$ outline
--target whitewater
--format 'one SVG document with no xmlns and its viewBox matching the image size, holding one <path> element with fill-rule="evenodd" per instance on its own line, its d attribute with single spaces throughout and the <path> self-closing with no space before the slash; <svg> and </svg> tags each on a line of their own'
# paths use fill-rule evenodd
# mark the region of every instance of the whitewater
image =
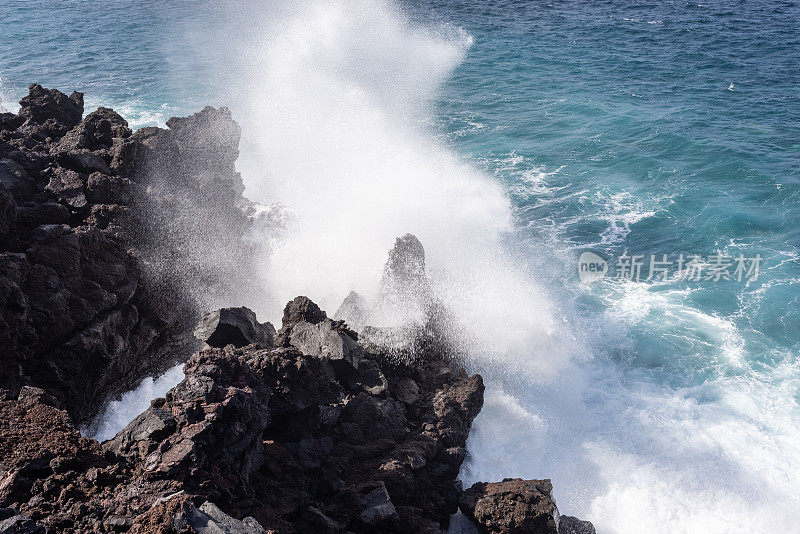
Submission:
<svg viewBox="0 0 800 534">
<path fill-rule="evenodd" d="M 676 533 L 795 532 L 800 501 L 800 373 L 795 342 L 741 324 L 741 317 L 771 306 L 770 287 L 787 287 L 785 301 L 796 303 L 796 250 L 787 245 L 730 239 L 720 222 L 712 244 L 733 252 L 754 244 L 773 248 L 766 285 L 733 289 L 733 309 L 717 311 L 714 289 L 661 282 L 605 280 L 587 288 L 576 278 L 577 251 L 600 246 L 613 250 L 679 238 L 649 235 L 657 225 L 670 226 L 670 210 L 681 200 L 673 182 L 650 188 L 615 177 L 626 186 L 618 189 L 597 178 L 605 171 L 582 169 L 557 143 L 538 159 L 528 146 L 488 149 L 475 158 L 458 143 L 510 135 L 506 131 L 456 105 L 458 83 L 493 62 L 492 55 L 474 60 L 479 36 L 444 17 L 421 17 L 416 11 L 387 0 L 309 1 L 260 7 L 245 2 L 203 11 L 214 23 L 195 21 L 182 25 L 182 47 L 170 56 L 178 71 L 203 64 L 208 89 L 185 99 L 116 95 L 100 102 L 141 118 L 135 126 L 162 123 L 172 112 L 198 100 L 230 106 L 244 133 L 237 165 L 246 185 L 245 196 L 263 206 L 265 216 L 249 237 L 259 247 L 262 270 L 248 302 L 214 302 L 216 306 L 247 305 L 263 320 L 279 323 L 282 306 L 295 295 L 306 295 L 332 314 L 351 290 L 375 299 L 386 254 L 396 237 L 411 232 L 424 244 L 433 291 L 455 316 L 451 330 L 468 350 L 466 367 L 487 380 L 486 405 L 474 423 L 461 476 L 465 485 L 508 477 L 551 478 L 560 512 L 593 521 L 599 533 Z M 179 366 L 111 403 L 88 433 L 106 440 L 182 378 Z M 502 80 L 510 71 L 500 69 L 493 75 L 502 81 L 471 89 L 503 101 Z M 2 106 L 15 108 L 6 73 L 0 70 Z M 655 27 L 666 17 L 653 15 L 623 21 Z M 559 116 L 532 129 L 565 127 L 569 120 Z M 598 110 L 576 102 L 570 112 L 595 117 Z M 384 324 L 402 323 L 403 317 L 375 317 Z M 735 84 L 719 79 L 721 93 Z M 560 72 L 544 70 L 540 78 L 558 76 Z M 704 210 L 718 213 L 710 200 Z M 734 93 L 747 88 L 737 80 Z"/>
</svg>

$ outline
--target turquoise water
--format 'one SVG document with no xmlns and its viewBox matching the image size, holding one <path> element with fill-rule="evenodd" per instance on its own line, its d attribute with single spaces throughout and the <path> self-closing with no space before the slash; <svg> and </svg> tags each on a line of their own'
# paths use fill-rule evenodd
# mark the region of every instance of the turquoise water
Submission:
<svg viewBox="0 0 800 534">
<path fill-rule="evenodd" d="M 655 6 L 636 2 L 414 2 L 400 7 L 377 1 L 260 5 L 242 2 L 223 8 L 212 2 L 8 1 L 0 3 L 0 97 L 11 110 L 30 82 L 86 92 L 89 105 L 112 105 L 138 126 L 163 123 L 171 115 L 189 113 L 206 104 L 229 104 L 245 126 L 245 145 L 266 156 L 241 165 L 251 197 L 300 206 L 321 189 L 330 196 L 307 206 L 343 235 L 356 234 L 358 267 L 324 249 L 339 278 L 319 272 L 290 279 L 269 271 L 264 279 L 288 293 L 296 287 L 357 287 L 389 235 L 412 230 L 423 238 L 434 266 L 450 281 L 456 268 L 484 275 L 482 283 L 466 276 L 460 286 L 465 310 L 478 301 L 493 314 L 463 313 L 465 323 L 492 330 L 500 356 L 475 355 L 471 365 L 490 380 L 487 403 L 471 439 L 464 481 L 510 476 L 553 477 L 560 509 L 594 521 L 600 532 L 793 532 L 800 503 L 800 5 L 795 2 L 665 2 Z M 698 280 L 624 281 L 610 277 L 589 287 L 578 282 L 575 259 L 582 250 L 595 250 L 613 262 L 623 254 L 762 256 L 760 276 L 751 282 Z M 515 267 L 495 272 L 471 257 L 482 247 Z M 366 213 L 357 224 L 343 217 L 342 210 Z M 287 255 L 270 259 L 276 265 L 293 266 Z M 331 197 L 342 209 L 324 212 Z M 300 236 L 296 246 L 318 246 Z"/>
<path fill-rule="evenodd" d="M 720 250 L 729 255 L 763 256 L 763 273 L 755 282 L 679 282 L 639 285 L 609 284 L 596 292 L 575 296 L 582 306 L 623 318 L 631 345 L 623 349 L 632 373 L 646 373 L 673 387 L 692 387 L 725 377 L 757 374 L 769 381 L 777 370 L 796 366 L 800 337 L 798 238 L 800 234 L 800 6 L 791 2 L 668 2 L 655 6 L 632 2 L 599 2 L 454 4 L 447 2 L 433 8 L 471 32 L 476 42 L 442 94 L 440 120 L 454 146 L 507 184 L 516 205 L 519 233 L 537 246 L 542 237 L 555 248 L 594 249 L 616 259 L 624 252 L 676 256 L 682 253 L 708 256 Z M 575 277 L 568 272 L 565 285 Z"/>
</svg>

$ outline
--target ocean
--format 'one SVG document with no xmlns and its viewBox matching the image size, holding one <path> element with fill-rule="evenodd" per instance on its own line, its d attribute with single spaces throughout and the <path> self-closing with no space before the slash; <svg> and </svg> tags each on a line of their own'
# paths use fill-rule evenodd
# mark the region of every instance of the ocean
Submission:
<svg viewBox="0 0 800 534">
<path fill-rule="evenodd" d="M 438 296 L 457 313 L 454 327 L 469 348 L 466 366 L 487 380 L 486 405 L 474 425 L 461 477 L 465 484 L 508 477 L 551 478 L 560 512 L 593 521 L 599 533 L 679 533 L 796 532 L 800 495 L 800 3 L 787 1 L 668 1 L 654 5 L 632 1 L 408 1 L 373 0 L 280 2 L 0 0 L 0 105 L 12 111 L 30 83 L 87 93 L 87 111 L 102 104 L 117 109 L 137 129 L 213 105 L 228 105 L 244 129 L 239 168 L 251 199 L 285 206 L 291 221 L 252 235 L 263 246 L 263 273 L 250 305 L 261 318 L 279 322 L 281 305 L 297 294 L 307 294 L 331 313 L 352 288 L 369 296 L 376 291 L 384 256 L 396 236 L 414 232 L 426 247 L 429 273 Z M 608 274 L 588 285 L 580 280 L 577 257 L 588 250 L 608 262 Z M 150 379 L 145 396 L 157 395 Z"/>
</svg>

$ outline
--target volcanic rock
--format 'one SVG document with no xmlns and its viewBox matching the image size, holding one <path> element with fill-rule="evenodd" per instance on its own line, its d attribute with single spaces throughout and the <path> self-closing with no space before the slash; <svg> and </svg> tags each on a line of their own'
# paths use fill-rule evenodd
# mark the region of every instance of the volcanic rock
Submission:
<svg viewBox="0 0 800 534">
<path fill-rule="evenodd" d="M 246 272 L 252 255 L 242 239 L 249 220 L 238 207 L 242 181 L 233 164 L 238 153 L 239 129 L 226 110 L 207 109 L 190 119 L 171 119 L 174 130 L 146 128 L 133 135 L 126 121 L 112 110 L 102 107 L 83 118 L 83 96 L 32 85 L 17 114 L 0 115 L 0 267 L 0 339 L 6 352 L 0 364 L 0 387 L 16 392 L 24 385 L 39 387 L 58 400 L 78 423 L 88 422 L 108 400 L 186 358 L 197 345 L 191 334 L 202 309 L 215 309 L 214 302 L 221 295 L 232 298 L 245 286 L 231 279 L 230 272 Z"/>
<path fill-rule="evenodd" d="M 85 532 L 101 524 L 108 529 L 135 532 L 172 532 L 185 526 L 213 525 L 225 532 L 258 532 L 261 527 L 282 532 L 416 532 L 445 527 L 457 507 L 458 489 L 456 478 L 465 455 L 464 448 L 470 425 L 483 403 L 482 379 L 456 370 L 442 371 L 448 364 L 435 358 L 408 366 L 349 338 L 363 356 L 358 369 L 348 363 L 353 373 L 344 379 L 334 369 L 337 362 L 315 348 L 305 352 L 293 346 L 273 348 L 252 344 L 242 347 L 209 348 L 194 354 L 184 368 L 184 380 L 100 448 L 96 441 L 80 438 L 65 413 L 43 403 L 42 395 L 28 393 L 16 400 L 0 401 L 0 432 L 17 425 L 0 463 L 0 506 L 15 508 L 47 529 Z M 416 402 L 409 406 L 391 392 L 409 389 L 410 380 L 418 385 Z M 323 312 L 310 301 L 304 301 L 298 318 L 319 319 Z M 317 323 L 299 321 L 314 326 L 336 324 L 325 318 Z M 287 317 L 297 311 L 297 300 L 287 306 Z M 36 447 L 19 447 L 24 442 L 37 443 Z M 331 328 L 329 334 L 348 335 Z"/>
<path fill-rule="evenodd" d="M 195 330 L 193 335 L 211 347 L 223 347 L 229 344 L 239 347 L 255 343 L 267 346 L 273 346 L 275 332 L 274 328 L 269 322 L 262 324 L 257 321 L 255 313 L 244 307 L 239 308 L 225 308 L 209 313 L 204 316 Z"/>
<path fill-rule="evenodd" d="M 334 361 L 342 361 L 357 369 L 363 356 L 363 351 L 355 339 L 348 334 L 335 329 L 334 322 L 329 319 L 325 319 L 316 324 L 305 321 L 300 321 L 292 327 L 292 332 L 289 338 L 289 343 L 305 354 Z"/>
<path fill-rule="evenodd" d="M 384 277 L 394 280 L 390 283 L 405 284 L 424 284 L 428 281 L 425 276 L 425 252 L 421 243 L 417 237 L 411 234 L 405 234 L 404 236 L 397 238 L 394 246 L 390 249 L 387 263 L 385 267 Z"/>
<path fill-rule="evenodd" d="M 352 328 L 356 330 L 360 330 L 368 323 L 367 315 L 368 306 L 364 298 L 355 291 L 351 291 L 342 303 L 334 315 L 335 319 L 344 321 Z"/>
<path fill-rule="evenodd" d="M 307 297 L 303 296 L 298 296 L 287 304 L 284 310 L 282 321 L 282 327 L 286 332 L 299 322 L 304 321 L 312 324 L 316 324 L 326 319 L 327 317 L 326 313 L 319 308 L 316 304 Z"/>
<path fill-rule="evenodd" d="M 507 478 L 497 483 L 489 483 L 479 482 L 474 484 L 462 494 L 459 500 L 460 509 L 478 528 L 483 534 L 557 534 L 559 530 L 559 515 L 555 503 L 551 497 L 552 486 L 549 480 L 527 480 Z"/>
<path fill-rule="evenodd" d="M 173 524 L 176 531 L 181 532 L 189 529 L 197 534 L 265 534 L 265 529 L 252 518 L 248 517 L 241 521 L 235 519 L 226 514 L 213 503 L 207 501 L 198 508 L 189 505 L 175 517 Z"/>
<path fill-rule="evenodd" d="M 591 522 L 582 520 L 571 516 L 561 515 L 559 522 L 559 534 L 596 534 L 596 530 Z"/>
<path fill-rule="evenodd" d="M 21 515 L 16 515 L 7 519 L 0 521 L 0 534 L 44 534 L 44 529 L 38 525 L 28 517 Z"/>
<path fill-rule="evenodd" d="M 56 89 L 46 89 L 38 84 L 32 84 L 29 89 L 29 94 L 20 101 L 20 106 L 19 116 L 28 124 L 40 126 L 44 134 L 59 137 L 75 126 L 82 120 L 84 102 L 82 93 L 74 92 L 68 97 Z"/>
</svg>

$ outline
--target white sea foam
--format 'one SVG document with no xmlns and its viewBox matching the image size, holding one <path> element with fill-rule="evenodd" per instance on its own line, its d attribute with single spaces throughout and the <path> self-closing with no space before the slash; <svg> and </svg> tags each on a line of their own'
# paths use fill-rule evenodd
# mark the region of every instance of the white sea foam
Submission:
<svg viewBox="0 0 800 534">
<path fill-rule="evenodd" d="M 606 197 L 606 191 L 597 192 L 598 200 L 602 198 L 606 205 L 606 210 L 600 217 L 606 220 L 609 225 L 600 235 L 601 239 L 600 244 L 607 245 L 621 242 L 631 231 L 631 226 L 644 219 L 655 215 L 656 211 L 643 205 L 643 201 L 628 191 L 623 191 L 611 194 Z"/>
<path fill-rule="evenodd" d="M 0 113 L 7 112 L 11 112 L 15 113 L 19 110 L 19 106 L 16 101 L 15 102 L 10 93 L 4 83 L 2 76 L 0 76 Z"/>
<path fill-rule="evenodd" d="M 266 39 L 261 50 L 250 58 L 255 70 L 243 116 L 246 140 L 255 150 L 242 153 L 248 159 L 256 152 L 264 163 L 243 166 L 248 195 L 264 203 L 279 199 L 293 211 L 296 221 L 277 243 L 270 234 L 261 237 L 271 243 L 264 258 L 264 285 L 273 293 L 272 306 L 263 311 L 276 318 L 283 303 L 297 294 L 307 294 L 331 311 L 353 289 L 369 297 L 374 295 L 387 249 L 397 236 L 411 231 L 423 242 L 436 292 L 458 312 L 459 328 L 469 333 L 476 357 L 490 366 L 515 368 L 534 377 L 551 376 L 566 365 L 573 345 L 553 302 L 525 275 L 525 264 L 504 245 L 513 221 L 508 198 L 497 182 L 456 158 L 424 125 L 432 95 L 470 47 L 471 37 L 453 26 L 424 27 L 410 23 L 400 10 L 385 1 L 307 2 Z"/>
<path fill-rule="evenodd" d="M 165 127 L 166 121 L 171 117 L 176 115 L 177 109 L 165 103 L 157 106 L 152 103 L 145 102 L 140 99 L 135 99 L 118 102 L 112 102 L 105 100 L 101 100 L 90 97 L 86 99 L 84 108 L 86 113 L 92 112 L 98 107 L 103 106 L 112 108 L 127 120 L 130 128 L 134 130 L 147 126 L 152 126 Z"/>
<path fill-rule="evenodd" d="M 162 397 L 184 377 L 182 363 L 172 368 L 162 375 L 156 378 L 150 377 L 144 379 L 137 388 L 122 395 L 119 400 L 111 401 L 96 419 L 95 423 L 82 430 L 83 434 L 101 441 L 112 438 L 138 415 L 149 407 L 151 400 Z"/>
</svg>

